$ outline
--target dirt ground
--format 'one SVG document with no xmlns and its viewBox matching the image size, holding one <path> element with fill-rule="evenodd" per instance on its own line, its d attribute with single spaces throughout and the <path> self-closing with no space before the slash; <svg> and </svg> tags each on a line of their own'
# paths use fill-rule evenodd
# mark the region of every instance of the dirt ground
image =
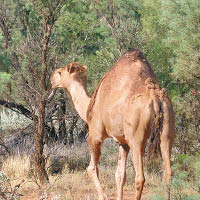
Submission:
<svg viewBox="0 0 200 200">
<path fill-rule="evenodd" d="M 133 191 L 129 190 L 124 190 L 123 200 L 133 200 L 135 194 L 133 189 Z M 143 191 L 141 200 L 145 200 L 146 198 L 144 197 L 148 196 L 148 192 L 150 192 L 146 189 L 143 190 Z M 116 196 L 114 195 L 108 195 L 109 199 L 110 200 L 116 200 Z"/>
<path fill-rule="evenodd" d="M 24 195 L 20 197 L 20 200 L 57 200 L 62 199 L 64 198 L 59 198 L 59 196 L 57 196 L 47 195 L 46 192 L 42 191 L 33 191 L 28 194 L 24 194 Z M 132 200 L 135 194 L 134 191 L 128 190 L 125 189 L 124 191 L 123 200 Z M 149 192 L 148 189 L 144 189 L 143 192 L 141 200 L 145 200 L 148 195 Z M 114 194 L 107 194 L 109 199 L 110 200 L 116 200 L 116 195 Z M 83 197 L 78 199 L 70 198 L 65 197 L 67 198 L 65 199 L 76 200 L 90 200 L 89 194 L 87 199 Z M 92 196 L 91 200 L 97 200 L 98 198 L 93 199 L 93 197 Z M 93 196 L 93 194 L 90 195 Z"/>
</svg>

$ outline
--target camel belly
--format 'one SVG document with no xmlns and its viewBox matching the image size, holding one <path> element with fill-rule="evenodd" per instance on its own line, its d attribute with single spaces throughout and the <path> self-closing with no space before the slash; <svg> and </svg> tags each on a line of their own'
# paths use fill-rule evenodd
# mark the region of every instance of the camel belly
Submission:
<svg viewBox="0 0 200 200">
<path fill-rule="evenodd" d="M 124 123 L 124 116 L 126 115 L 125 110 L 127 110 L 128 103 L 127 95 L 123 94 L 123 92 L 122 92 L 117 95 L 116 94 L 114 95 L 110 94 L 108 95 L 104 95 L 104 100 L 102 97 L 101 110 L 101 117 L 103 121 L 103 124 L 105 128 L 106 132 L 108 136 L 109 137 L 113 138 L 117 143 L 124 144 L 126 143 L 125 139 L 123 123 Z"/>
<path fill-rule="evenodd" d="M 127 143 L 124 136 L 112 136 L 112 137 L 116 143 L 122 144 L 126 144 Z"/>
<path fill-rule="evenodd" d="M 119 117 L 116 113 L 115 117 L 112 117 L 112 118 L 108 116 L 108 118 L 105 122 L 104 124 L 108 137 L 112 138 L 116 141 L 115 142 L 122 144 L 125 144 L 126 143 L 124 134 L 123 121 L 123 117 L 120 115 Z"/>
</svg>

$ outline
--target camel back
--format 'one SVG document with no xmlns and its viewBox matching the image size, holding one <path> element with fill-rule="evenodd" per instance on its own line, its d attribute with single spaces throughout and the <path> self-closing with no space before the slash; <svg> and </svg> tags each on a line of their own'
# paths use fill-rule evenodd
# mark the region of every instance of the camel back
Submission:
<svg viewBox="0 0 200 200">
<path fill-rule="evenodd" d="M 146 67 L 144 69 L 142 73 L 140 73 L 140 78 L 144 80 L 144 82 L 147 77 L 151 77 L 157 83 L 156 78 L 147 60 L 144 55 L 140 50 L 136 49 L 130 49 L 121 56 L 117 62 L 103 77 L 98 84 L 98 85 L 91 97 L 91 99 L 90 103 L 88 107 L 87 114 L 87 121 L 89 121 L 91 120 L 93 107 L 95 103 L 97 94 L 102 83 L 106 78 L 107 77 L 114 72 L 116 68 L 119 68 L 123 66 L 123 61 L 127 61 L 128 63 L 125 64 L 127 69 L 130 69 L 131 66 L 130 65 L 131 63 L 135 63 L 138 59 L 139 60 L 144 63 Z M 142 91 L 141 88 L 136 88 L 141 91 Z"/>
<path fill-rule="evenodd" d="M 118 74 L 119 70 L 123 72 L 126 71 L 126 72 L 130 70 L 131 72 L 132 87 L 130 91 L 130 95 L 145 95 L 152 96 L 153 95 L 154 103 L 157 107 L 152 125 L 152 129 L 150 137 L 150 143 L 147 149 L 147 154 L 149 158 L 155 155 L 159 155 L 160 149 L 160 132 L 162 131 L 163 117 L 162 100 L 168 98 L 166 94 L 164 89 L 161 89 L 157 81 L 154 73 L 150 65 L 144 55 L 140 50 L 136 49 L 131 49 L 123 54 L 119 59 L 115 65 L 111 68 L 109 72 L 106 73 L 100 81 L 91 98 L 90 104 L 89 104 L 87 112 L 87 121 L 89 122 L 92 118 L 92 111 L 95 104 L 96 98 L 101 85 L 105 79 L 108 81 L 113 75 Z M 143 67 L 139 67 L 135 64 L 139 60 Z M 109 85 L 109 83 L 106 84 Z"/>
</svg>

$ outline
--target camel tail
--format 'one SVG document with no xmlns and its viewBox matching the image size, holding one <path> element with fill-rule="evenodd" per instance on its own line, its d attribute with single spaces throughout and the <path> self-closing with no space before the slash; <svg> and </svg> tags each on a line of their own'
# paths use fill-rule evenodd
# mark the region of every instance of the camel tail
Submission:
<svg viewBox="0 0 200 200">
<path fill-rule="evenodd" d="M 160 136 L 162 131 L 163 125 L 164 115 L 163 106 L 161 102 L 155 101 L 154 102 L 154 116 L 152 122 L 152 127 L 150 136 L 149 143 L 147 147 L 147 157 L 146 162 L 148 163 L 151 158 L 153 159 L 158 157 L 161 156 L 160 142 Z"/>
</svg>

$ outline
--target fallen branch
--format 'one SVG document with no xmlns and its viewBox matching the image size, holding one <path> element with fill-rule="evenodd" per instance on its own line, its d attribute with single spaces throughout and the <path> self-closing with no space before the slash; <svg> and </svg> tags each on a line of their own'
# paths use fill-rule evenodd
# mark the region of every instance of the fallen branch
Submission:
<svg viewBox="0 0 200 200">
<path fill-rule="evenodd" d="M 0 100 L 0 105 L 1 105 L 12 110 L 12 111 L 16 112 L 20 114 L 22 114 L 28 118 L 32 120 L 33 120 L 32 114 L 31 111 L 30 111 L 23 106 L 24 105 L 17 104 L 13 102 L 9 102 L 2 100 Z"/>
</svg>

